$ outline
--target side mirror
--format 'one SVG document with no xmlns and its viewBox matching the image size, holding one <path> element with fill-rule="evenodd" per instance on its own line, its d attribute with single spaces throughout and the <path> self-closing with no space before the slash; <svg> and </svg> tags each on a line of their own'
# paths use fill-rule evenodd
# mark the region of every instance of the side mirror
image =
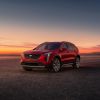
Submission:
<svg viewBox="0 0 100 100">
<path fill-rule="evenodd" d="M 33 48 L 34 51 L 36 48 Z"/>
</svg>

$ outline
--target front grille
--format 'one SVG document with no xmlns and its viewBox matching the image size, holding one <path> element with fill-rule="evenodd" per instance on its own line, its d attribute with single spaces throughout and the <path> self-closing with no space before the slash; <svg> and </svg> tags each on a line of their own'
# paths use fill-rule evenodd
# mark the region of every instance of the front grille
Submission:
<svg viewBox="0 0 100 100">
<path fill-rule="evenodd" d="M 33 66 L 38 66 L 38 63 L 29 63 L 26 62 L 22 63 L 22 65 L 26 65 Z"/>
<path fill-rule="evenodd" d="M 25 54 L 25 56 L 24 54 L 25 58 L 30 59 L 38 59 L 40 56 L 40 54 Z"/>
</svg>

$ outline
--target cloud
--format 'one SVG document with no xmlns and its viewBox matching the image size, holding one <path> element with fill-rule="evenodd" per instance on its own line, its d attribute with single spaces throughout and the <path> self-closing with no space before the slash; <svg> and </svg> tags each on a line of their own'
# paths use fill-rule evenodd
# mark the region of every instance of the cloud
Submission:
<svg viewBox="0 0 100 100">
<path fill-rule="evenodd" d="M 84 53 L 82 52 L 86 53 L 95 52 L 100 52 L 100 45 L 98 45 L 91 47 L 87 48 L 79 47 L 80 52 Z"/>
<path fill-rule="evenodd" d="M 96 45 L 98 46 L 91 47 L 94 49 L 100 49 L 100 45 Z"/>
<path fill-rule="evenodd" d="M 87 48 L 83 47 L 78 47 L 81 49 L 100 49 L 100 45 L 98 45 L 91 47 Z"/>
<path fill-rule="evenodd" d="M 0 40 L 6 39 L 4 37 L 0 37 Z"/>
<path fill-rule="evenodd" d="M 37 44 L 33 43 L 24 43 L 21 45 L 12 45 L 4 44 L 0 44 L 0 47 L 5 47 L 18 48 L 33 48 L 37 46 Z"/>
</svg>

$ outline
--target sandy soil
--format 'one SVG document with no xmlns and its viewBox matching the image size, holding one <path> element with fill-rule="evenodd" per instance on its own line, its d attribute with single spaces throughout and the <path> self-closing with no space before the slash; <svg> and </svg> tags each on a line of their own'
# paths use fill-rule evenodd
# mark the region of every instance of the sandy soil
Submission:
<svg viewBox="0 0 100 100">
<path fill-rule="evenodd" d="M 18 58 L 6 59 L 0 59 L 0 100 L 100 100 L 100 56 L 82 56 L 81 65 L 80 69 L 73 69 L 69 66 L 63 68 L 61 72 L 57 73 L 51 73 L 44 69 L 39 70 L 34 70 L 31 72 L 27 72 L 22 69 L 19 63 L 19 59 Z"/>
</svg>

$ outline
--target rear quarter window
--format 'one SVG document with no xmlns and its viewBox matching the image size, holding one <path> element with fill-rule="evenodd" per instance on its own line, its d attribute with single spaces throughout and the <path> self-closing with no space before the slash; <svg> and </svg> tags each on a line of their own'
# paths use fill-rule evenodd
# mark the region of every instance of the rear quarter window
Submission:
<svg viewBox="0 0 100 100">
<path fill-rule="evenodd" d="M 68 46 L 68 50 L 73 51 L 77 51 L 78 50 L 76 46 L 74 44 L 68 43 L 67 46 Z"/>
</svg>

